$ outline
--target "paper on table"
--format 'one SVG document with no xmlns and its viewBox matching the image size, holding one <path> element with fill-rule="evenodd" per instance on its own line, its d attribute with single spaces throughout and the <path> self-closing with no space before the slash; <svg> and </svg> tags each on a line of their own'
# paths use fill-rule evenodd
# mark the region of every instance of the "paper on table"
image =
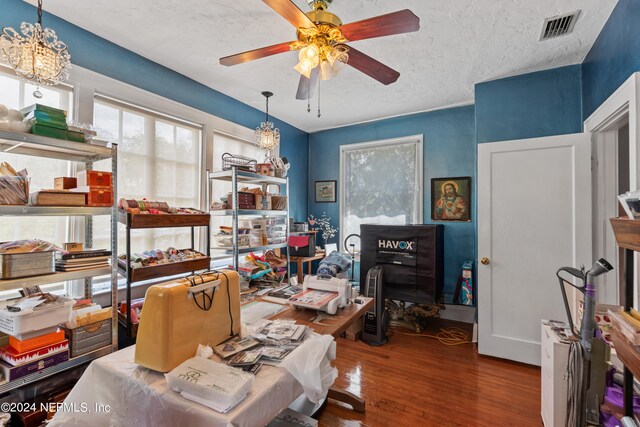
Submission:
<svg viewBox="0 0 640 427">
<path fill-rule="evenodd" d="M 241 307 L 241 317 L 242 323 L 250 325 L 260 320 L 269 318 L 289 307 L 283 305 L 260 301 L 255 301 Z"/>
</svg>

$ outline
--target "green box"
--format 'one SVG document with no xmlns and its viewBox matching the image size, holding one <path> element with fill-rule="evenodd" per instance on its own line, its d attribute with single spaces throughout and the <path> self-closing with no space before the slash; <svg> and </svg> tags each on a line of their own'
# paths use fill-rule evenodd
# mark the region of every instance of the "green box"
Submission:
<svg viewBox="0 0 640 427">
<path fill-rule="evenodd" d="M 55 117 L 62 118 L 66 121 L 67 111 L 40 104 L 34 104 L 24 108 L 19 111 L 26 116 L 34 111 L 42 112 Z"/>
<path fill-rule="evenodd" d="M 29 122 L 33 125 L 35 124 L 54 128 L 63 130 L 67 130 L 68 128 L 67 124 L 55 121 L 51 121 L 36 119 L 30 119 Z"/>
<path fill-rule="evenodd" d="M 26 116 L 32 123 L 36 123 L 61 129 L 67 129 L 66 118 L 50 115 L 49 114 L 35 111 Z"/>
<path fill-rule="evenodd" d="M 67 131 L 67 139 L 71 141 L 80 142 L 84 143 L 85 141 L 85 137 L 84 133 L 81 132 Z"/>
<path fill-rule="evenodd" d="M 67 140 L 67 130 L 64 130 L 51 127 L 36 123 L 32 125 L 31 132 L 34 134 L 63 140 Z"/>
</svg>

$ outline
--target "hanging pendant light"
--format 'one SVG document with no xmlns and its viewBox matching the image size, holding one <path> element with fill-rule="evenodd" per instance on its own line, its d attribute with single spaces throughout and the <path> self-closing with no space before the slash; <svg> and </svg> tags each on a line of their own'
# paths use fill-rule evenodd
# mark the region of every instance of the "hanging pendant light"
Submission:
<svg viewBox="0 0 640 427">
<path fill-rule="evenodd" d="M 36 24 L 22 22 L 20 29 L 22 34 L 18 33 L 15 29 L 8 27 L 3 28 L 0 38 L 0 51 L 9 64 L 16 72 L 17 76 L 32 82 L 38 87 L 34 93 L 34 97 L 41 99 L 42 95 L 39 90 L 39 85 L 55 85 L 69 78 L 70 58 L 66 44 L 58 40 L 55 31 L 49 28 L 42 28 L 42 0 L 38 0 L 38 20 Z"/>
<path fill-rule="evenodd" d="M 273 96 L 272 92 L 265 91 L 261 93 L 266 99 L 266 117 L 265 121 L 261 123 L 260 127 L 256 128 L 255 135 L 258 146 L 263 149 L 267 150 L 267 157 L 270 157 L 271 151 L 280 143 L 280 132 L 278 128 L 275 128 L 274 123 L 269 121 L 268 107 L 269 97 Z"/>
</svg>

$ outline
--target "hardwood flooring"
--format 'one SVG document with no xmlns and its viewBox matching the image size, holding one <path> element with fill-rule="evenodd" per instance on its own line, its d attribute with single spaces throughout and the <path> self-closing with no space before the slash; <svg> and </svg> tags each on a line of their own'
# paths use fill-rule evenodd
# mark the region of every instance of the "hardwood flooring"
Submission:
<svg viewBox="0 0 640 427">
<path fill-rule="evenodd" d="M 366 413 L 358 413 L 341 403 L 329 400 L 319 419 L 319 426 L 349 426 L 541 426 L 540 407 L 540 368 L 479 355 L 475 344 L 447 346 L 433 338 L 411 335 L 412 331 L 394 327 L 394 333 L 387 344 L 379 347 L 371 347 L 361 341 L 350 341 L 340 337 L 337 341 L 337 357 L 334 363 L 340 373 L 335 385 L 366 399 Z M 435 319 L 425 334 L 434 334 L 442 327 L 464 325 Z"/>
</svg>

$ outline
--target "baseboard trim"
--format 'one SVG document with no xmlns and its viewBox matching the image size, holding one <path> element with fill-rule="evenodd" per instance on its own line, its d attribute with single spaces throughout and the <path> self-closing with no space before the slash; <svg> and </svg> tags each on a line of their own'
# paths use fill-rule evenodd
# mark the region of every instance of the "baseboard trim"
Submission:
<svg viewBox="0 0 640 427">
<path fill-rule="evenodd" d="M 445 309 L 439 312 L 440 318 L 450 320 L 466 323 L 473 324 L 476 322 L 476 307 L 463 305 L 451 305 L 445 304 Z"/>
</svg>

